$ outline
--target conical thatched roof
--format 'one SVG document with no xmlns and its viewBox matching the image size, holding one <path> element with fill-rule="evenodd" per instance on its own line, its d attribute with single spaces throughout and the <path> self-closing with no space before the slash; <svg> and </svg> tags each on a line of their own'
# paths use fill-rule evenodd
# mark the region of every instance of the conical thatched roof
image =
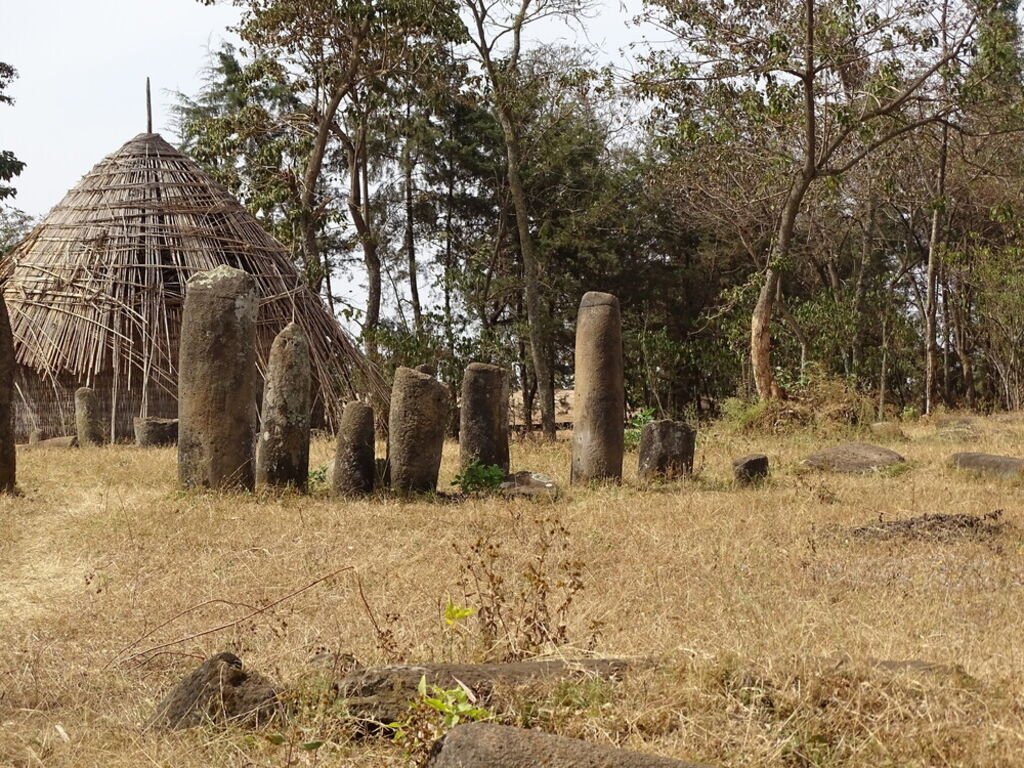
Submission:
<svg viewBox="0 0 1024 768">
<path fill-rule="evenodd" d="M 262 366 L 274 335 L 293 318 L 309 336 L 315 374 L 328 412 L 334 411 L 336 398 L 350 399 L 360 391 L 387 399 L 387 386 L 316 295 L 307 288 L 288 253 L 222 186 L 211 180 L 201 168 L 155 133 L 140 134 L 97 164 L 1 263 L 0 269 L 15 342 L 17 362 L 51 382 L 75 380 L 84 386 L 112 372 L 112 390 L 141 389 L 144 412 L 147 392 L 158 390 L 176 395 L 179 334 L 185 284 L 191 275 L 226 263 L 254 275 L 260 295 L 259 355 Z"/>
</svg>

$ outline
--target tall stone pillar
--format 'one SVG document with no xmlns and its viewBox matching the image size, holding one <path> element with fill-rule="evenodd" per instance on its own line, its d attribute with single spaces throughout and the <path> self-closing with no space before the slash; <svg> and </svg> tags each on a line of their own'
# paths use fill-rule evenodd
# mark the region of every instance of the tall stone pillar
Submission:
<svg viewBox="0 0 1024 768">
<path fill-rule="evenodd" d="M 105 440 L 105 433 L 103 420 L 98 399 L 94 390 L 88 387 L 81 387 L 76 390 L 75 397 L 75 419 L 78 442 L 80 447 L 104 445 Z"/>
<path fill-rule="evenodd" d="M 461 394 L 459 439 L 460 445 L 460 462 L 463 468 L 475 461 L 485 465 L 497 465 L 508 474 L 509 468 L 509 426 L 508 413 L 509 379 L 507 371 L 499 366 L 474 362 L 469 364 L 464 375 Z"/>
<path fill-rule="evenodd" d="M 15 365 L 13 340 L 9 317 L 3 297 L 0 291 L 0 493 L 12 493 L 16 486 L 16 458 L 14 414 L 14 393 Z"/>
<path fill-rule="evenodd" d="M 434 377 L 407 367 L 399 367 L 395 374 L 390 404 L 388 457 L 390 464 L 391 487 L 400 493 L 431 492 L 436 490 L 444 439 L 449 399 L 448 389 Z"/>
<path fill-rule="evenodd" d="M 262 403 L 262 421 L 256 453 L 256 482 L 258 486 L 292 487 L 305 492 L 308 485 L 311 393 L 311 367 L 308 341 L 305 334 L 297 324 L 292 321 L 276 336 L 271 348 Z"/>
<path fill-rule="evenodd" d="M 625 403 L 620 311 L 618 298 L 608 293 L 588 292 L 582 297 L 577 320 L 575 358 L 574 426 L 572 440 L 571 483 L 583 483 L 595 480 L 621 481 L 624 446 Z"/>
<path fill-rule="evenodd" d="M 332 492 L 337 495 L 354 495 L 370 493 L 373 489 L 376 472 L 374 416 L 372 408 L 364 403 L 353 401 L 345 406 L 338 432 L 334 467 L 332 475 Z"/>
<path fill-rule="evenodd" d="M 207 272 L 197 274 L 188 280 L 182 323 L 179 359 L 179 442 L 178 447 L 179 481 L 184 488 L 202 487 L 218 489 L 235 488 L 252 489 L 254 485 L 253 454 L 256 436 L 256 414 L 257 374 L 255 360 L 258 303 L 254 278 L 243 271 L 224 265 Z"/>
</svg>

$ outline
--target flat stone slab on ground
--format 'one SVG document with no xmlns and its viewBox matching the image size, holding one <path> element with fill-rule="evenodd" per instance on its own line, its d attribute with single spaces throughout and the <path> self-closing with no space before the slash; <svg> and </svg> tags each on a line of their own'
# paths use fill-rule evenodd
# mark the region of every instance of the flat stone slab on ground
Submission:
<svg viewBox="0 0 1024 768">
<path fill-rule="evenodd" d="M 817 469 L 843 473 L 857 473 L 868 472 L 905 462 L 905 457 L 889 449 L 865 443 L 851 442 L 830 447 L 817 452 L 807 457 L 803 464 Z"/>
<path fill-rule="evenodd" d="M 874 437 L 885 440 L 905 441 L 907 438 L 900 425 L 894 422 L 886 421 L 873 423 L 869 426 L 869 430 Z"/>
<path fill-rule="evenodd" d="M 507 476 L 505 480 L 499 487 L 501 494 L 510 498 L 520 497 L 525 498 L 547 498 L 554 499 L 558 497 L 560 490 L 556 483 L 548 476 L 542 473 L 526 471 L 521 471 Z"/>
<path fill-rule="evenodd" d="M 395 722 L 405 717 L 409 704 L 418 696 L 417 687 L 424 676 L 428 684 L 448 689 L 461 685 L 468 687 L 482 701 L 489 699 L 496 685 L 516 685 L 549 678 L 576 678 L 596 677 L 604 679 L 618 679 L 631 665 L 630 661 L 619 659 L 583 659 L 575 661 L 553 660 L 509 663 L 400 665 L 357 669 L 346 675 L 338 686 L 338 697 L 344 700 L 350 713 L 361 719 L 384 724 Z"/>
<path fill-rule="evenodd" d="M 427 768 L 538 768 L 542 766 L 552 768 L 700 768 L 696 764 L 674 759 L 656 756 L 532 730 L 481 722 L 457 726 L 436 744 L 426 764 Z"/>
<path fill-rule="evenodd" d="M 171 730 L 183 729 L 209 723 L 223 724 L 229 722 L 236 724 L 256 725 L 263 724 L 280 714 L 281 708 L 275 687 L 259 673 L 243 668 L 241 660 L 232 653 L 222 652 L 208 659 L 193 672 L 177 683 L 157 706 L 150 725 Z"/>
<path fill-rule="evenodd" d="M 1015 457 L 973 452 L 961 452 L 953 455 L 949 462 L 957 468 L 1012 478 L 1018 478 L 1024 476 L 1024 459 Z"/>
<path fill-rule="evenodd" d="M 77 435 L 70 435 L 68 436 L 61 436 L 37 440 L 21 446 L 24 449 L 29 449 L 33 450 L 37 449 L 56 448 L 64 449 L 69 448 L 77 448 L 79 445 Z"/>
</svg>

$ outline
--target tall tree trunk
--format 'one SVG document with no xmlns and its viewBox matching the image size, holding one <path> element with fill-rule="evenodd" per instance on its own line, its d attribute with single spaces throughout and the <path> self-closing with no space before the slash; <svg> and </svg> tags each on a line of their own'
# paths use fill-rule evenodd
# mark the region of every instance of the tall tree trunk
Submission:
<svg viewBox="0 0 1024 768">
<path fill-rule="evenodd" d="M 547 320 L 544 314 L 541 298 L 539 271 L 529 224 L 529 210 L 524 186 L 521 176 L 521 162 L 518 137 L 511 117 L 503 105 L 499 105 L 498 113 L 505 140 L 508 177 L 515 213 L 523 266 L 523 277 L 532 361 L 540 400 L 542 431 L 545 439 L 554 440 L 556 436 L 555 406 L 552 365 L 547 353 L 551 347 Z"/>
<path fill-rule="evenodd" d="M 882 326 L 882 337 L 881 356 L 879 380 L 879 395 L 878 418 L 881 421 L 885 420 L 886 390 L 888 371 L 887 369 L 889 338 L 887 331 L 887 317 L 883 315 Z"/>
<path fill-rule="evenodd" d="M 942 245 L 942 218 L 944 211 L 944 202 L 949 133 L 948 124 L 944 122 L 941 129 L 941 138 L 936 189 L 929 239 L 926 285 L 925 316 L 925 344 L 926 348 L 925 373 L 925 413 L 930 414 L 933 410 L 936 387 L 937 361 L 937 286 L 940 263 L 940 252 Z"/>
<path fill-rule="evenodd" d="M 860 376 L 863 355 L 865 328 L 864 323 L 864 307 L 867 273 L 870 264 L 874 246 L 876 201 L 873 190 L 869 190 L 867 221 L 864 233 L 853 303 L 854 327 L 854 336 L 851 351 L 851 364 L 852 372 L 855 378 Z"/>
<path fill-rule="evenodd" d="M 804 70 L 801 76 L 804 107 L 804 159 L 802 171 L 794 180 L 781 216 L 776 241 L 769 258 L 764 281 L 751 318 L 751 363 L 757 394 L 761 400 L 776 399 L 784 396 L 775 379 L 771 363 L 771 324 L 776 297 L 780 288 L 781 272 L 790 253 L 793 234 L 803 199 L 817 172 L 817 142 L 815 92 L 815 0 L 804 0 L 805 10 Z"/>
<path fill-rule="evenodd" d="M 360 127 L 356 141 L 346 140 L 350 172 L 350 186 L 348 204 L 349 211 L 360 241 L 367 273 L 368 285 L 367 300 L 363 326 L 363 334 L 367 356 L 376 363 L 378 357 L 377 333 L 379 328 L 382 296 L 382 268 L 376 234 L 373 229 L 372 211 L 369 196 L 366 124 Z"/>
<path fill-rule="evenodd" d="M 415 249 L 414 212 L 414 189 L 413 174 L 415 162 L 410 144 L 410 138 L 406 137 L 403 156 L 405 192 L 405 233 L 404 244 L 407 256 L 408 277 L 415 333 L 417 338 L 421 338 L 423 333 L 422 313 L 418 288 L 417 265 Z M 407 124 L 411 117 L 411 106 L 407 103 L 406 110 L 406 118 Z"/>
</svg>

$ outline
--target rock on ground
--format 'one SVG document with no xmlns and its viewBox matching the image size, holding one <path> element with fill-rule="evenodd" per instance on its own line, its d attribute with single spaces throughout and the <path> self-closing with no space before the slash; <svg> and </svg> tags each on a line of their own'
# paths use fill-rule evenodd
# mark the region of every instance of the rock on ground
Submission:
<svg viewBox="0 0 1024 768">
<path fill-rule="evenodd" d="M 956 468 L 968 470 L 1011 478 L 1019 478 L 1024 477 L 1024 459 L 1008 456 L 971 452 L 954 453 L 949 462 Z"/>
<path fill-rule="evenodd" d="M 817 452 L 807 457 L 803 463 L 808 466 L 822 470 L 844 473 L 855 473 L 868 472 L 905 462 L 905 458 L 892 450 L 865 443 L 851 442 L 830 447 Z"/>
<path fill-rule="evenodd" d="M 769 458 L 763 454 L 751 454 L 734 459 L 732 463 L 735 480 L 742 485 L 748 485 L 757 483 L 769 476 Z"/>
<path fill-rule="evenodd" d="M 499 490 L 501 494 L 509 498 L 515 498 L 519 497 L 536 499 L 541 498 L 554 499 L 558 497 L 560 490 L 554 480 L 545 474 L 526 471 L 521 471 L 507 476 L 505 480 L 500 486 Z"/>
<path fill-rule="evenodd" d="M 545 733 L 540 731 L 480 722 L 457 726 L 435 745 L 426 764 L 427 768 L 696 768 L 696 764 Z"/>
<path fill-rule="evenodd" d="M 232 653 L 222 652 L 204 661 L 200 667 L 177 683 L 158 705 L 151 721 L 152 726 L 173 730 L 183 729 L 210 723 L 223 724 L 228 722 L 255 726 L 265 723 L 281 714 L 281 707 L 274 684 L 258 673 L 244 668 L 240 659 Z"/>
<path fill-rule="evenodd" d="M 132 420 L 137 445 L 141 447 L 171 446 L 177 444 L 178 436 L 178 419 L 174 419 L 154 417 L 137 417 Z"/>
</svg>

